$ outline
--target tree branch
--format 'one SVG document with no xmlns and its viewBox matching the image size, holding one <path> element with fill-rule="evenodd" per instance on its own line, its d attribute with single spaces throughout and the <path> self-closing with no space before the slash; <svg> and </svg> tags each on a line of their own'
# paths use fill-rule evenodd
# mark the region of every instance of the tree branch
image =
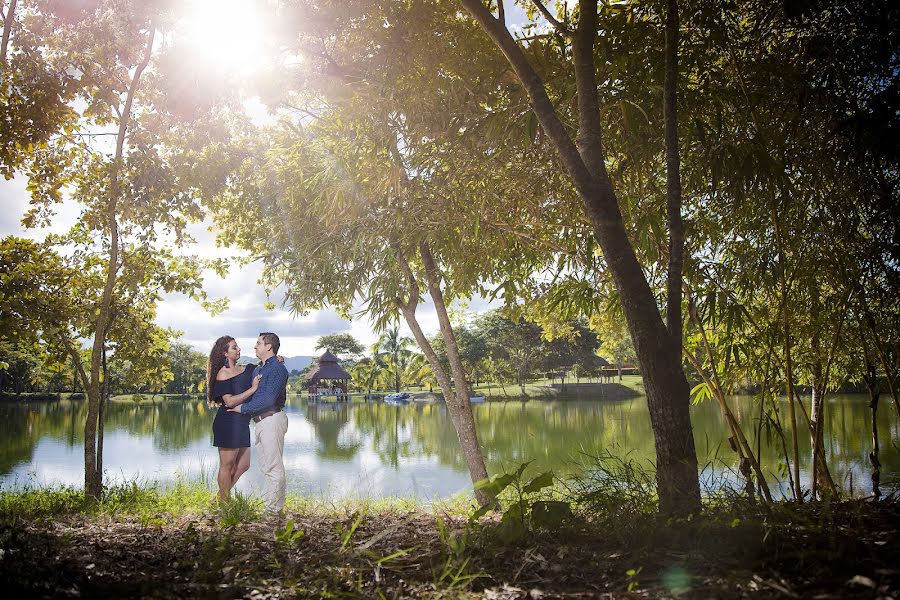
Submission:
<svg viewBox="0 0 900 600">
<path fill-rule="evenodd" d="M 665 30 L 665 60 L 664 97 L 665 146 L 667 189 L 667 217 L 669 232 L 667 277 L 667 304 L 666 308 L 667 328 L 673 340 L 673 345 L 677 352 L 681 352 L 683 332 L 682 321 L 682 286 L 684 251 L 684 226 L 681 212 L 682 206 L 682 193 L 680 173 L 679 139 L 677 127 L 677 100 L 679 15 L 677 0 L 668 0 Z"/>
<path fill-rule="evenodd" d="M 409 288 L 409 297 L 405 302 L 398 298 L 395 300 L 401 309 L 415 309 L 419 302 L 419 287 L 414 275 L 398 241 L 392 238 L 389 243 L 394 252 L 395 257 L 408 284 Z"/>
<path fill-rule="evenodd" d="M 583 160 L 575 144 L 570 137 L 544 87 L 544 82 L 535 71 L 522 50 L 505 27 L 500 24 L 479 0 L 459 0 L 463 6 L 484 29 L 506 57 L 528 94 L 538 120 L 558 151 L 563 164 L 570 176 L 577 191 L 582 198 L 602 198 L 599 203 L 589 202 L 585 207 L 592 222 L 611 228 L 620 227 L 621 215 L 613 192 L 608 180 L 602 190 L 598 190 L 598 181 Z"/>
<path fill-rule="evenodd" d="M 605 165 L 601 138 L 599 101 L 597 91 L 596 70 L 593 57 L 594 40 L 597 34 L 597 0 L 579 0 L 579 16 L 572 42 L 573 48 L 573 59 L 576 81 L 579 126 L 576 145 L 581 156 L 591 175 L 599 182 L 608 184 L 608 176 Z"/>
<path fill-rule="evenodd" d="M 540 0 L 532 0 L 532 2 L 545 19 L 560 33 L 565 36 L 571 37 L 573 33 L 566 25 L 558 21 L 543 4 Z"/>
<path fill-rule="evenodd" d="M 87 392 L 89 385 L 89 380 L 81 362 L 81 357 L 69 338 L 61 332 L 60 337 L 64 346 L 69 353 L 73 360 L 75 369 L 81 379 L 83 388 Z"/>
<path fill-rule="evenodd" d="M 0 46 L 0 75 L 6 70 L 6 58 L 11 30 L 14 19 L 17 0 L 11 0 L 7 15 L 3 15 L 4 26 L 3 30 L 2 43 Z"/>
</svg>

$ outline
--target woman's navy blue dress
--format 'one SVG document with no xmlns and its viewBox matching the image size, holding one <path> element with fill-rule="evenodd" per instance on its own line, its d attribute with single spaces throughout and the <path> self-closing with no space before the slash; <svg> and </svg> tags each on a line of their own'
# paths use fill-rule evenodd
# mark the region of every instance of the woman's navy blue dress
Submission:
<svg viewBox="0 0 900 600">
<path fill-rule="evenodd" d="M 254 368 L 248 365 L 242 373 L 226 380 L 216 380 L 214 390 L 213 398 L 222 404 L 218 410 L 213 423 L 213 446 L 223 448 L 233 448 L 250 447 L 250 416 L 240 413 L 228 411 L 222 399 L 225 394 L 236 395 L 242 393 L 251 387 Z"/>
</svg>

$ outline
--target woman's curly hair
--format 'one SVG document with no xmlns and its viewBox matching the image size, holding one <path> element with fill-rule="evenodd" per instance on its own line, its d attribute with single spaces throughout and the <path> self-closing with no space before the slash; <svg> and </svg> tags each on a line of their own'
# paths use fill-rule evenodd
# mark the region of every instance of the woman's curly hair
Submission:
<svg viewBox="0 0 900 600">
<path fill-rule="evenodd" d="M 222 402 L 214 397 L 214 391 L 217 374 L 226 363 L 225 352 L 227 351 L 229 343 L 235 339 L 228 335 L 220 337 L 216 340 L 210 353 L 207 365 L 207 383 L 206 387 L 207 403 L 210 408 L 215 408 L 222 406 Z"/>
</svg>

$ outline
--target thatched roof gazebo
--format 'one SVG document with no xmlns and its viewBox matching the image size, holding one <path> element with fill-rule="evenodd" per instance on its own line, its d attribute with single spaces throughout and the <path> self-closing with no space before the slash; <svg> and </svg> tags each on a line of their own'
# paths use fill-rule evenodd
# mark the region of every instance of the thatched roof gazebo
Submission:
<svg viewBox="0 0 900 600">
<path fill-rule="evenodd" d="M 306 381 L 310 394 L 316 394 L 321 393 L 317 390 L 323 385 L 323 382 L 328 382 L 327 387 L 336 388 L 340 388 L 345 395 L 347 391 L 347 382 L 353 379 L 351 375 L 340 365 L 336 356 L 327 350 L 318 360 L 318 364 L 307 376 Z"/>
</svg>

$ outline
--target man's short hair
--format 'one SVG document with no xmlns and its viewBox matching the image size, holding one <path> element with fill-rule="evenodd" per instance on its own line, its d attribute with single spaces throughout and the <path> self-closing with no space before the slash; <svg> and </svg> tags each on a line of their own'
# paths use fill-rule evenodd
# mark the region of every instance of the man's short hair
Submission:
<svg viewBox="0 0 900 600">
<path fill-rule="evenodd" d="M 261 332 L 259 336 L 265 344 L 270 345 L 273 353 L 277 355 L 280 348 L 280 341 L 279 337 L 275 333 L 269 332 Z"/>
</svg>

